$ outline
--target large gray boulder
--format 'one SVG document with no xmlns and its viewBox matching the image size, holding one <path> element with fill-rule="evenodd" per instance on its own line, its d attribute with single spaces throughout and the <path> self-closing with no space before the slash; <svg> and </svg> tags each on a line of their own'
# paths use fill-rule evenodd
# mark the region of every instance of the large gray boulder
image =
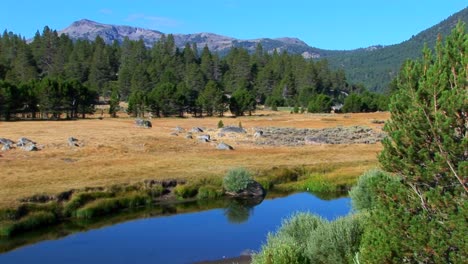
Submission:
<svg viewBox="0 0 468 264">
<path fill-rule="evenodd" d="M 0 138 L 0 144 L 7 145 L 13 145 L 15 144 L 12 140 L 5 138 Z"/>
<path fill-rule="evenodd" d="M 12 145 L 8 144 L 4 144 L 2 147 L 1 151 L 7 151 L 11 149 L 12 147 Z"/>
<path fill-rule="evenodd" d="M 69 137 L 68 140 L 68 145 L 71 147 L 77 147 L 79 146 L 78 141 L 79 140 L 73 137 Z"/>
<path fill-rule="evenodd" d="M 35 144 L 37 143 L 27 138 L 23 137 L 22 137 L 17 141 L 16 145 L 19 147 L 24 147 L 29 144 Z"/>
<path fill-rule="evenodd" d="M 222 142 L 218 144 L 216 148 L 219 150 L 231 150 L 235 149 L 231 146 L 223 142 Z"/>
<path fill-rule="evenodd" d="M 202 128 L 198 127 L 193 127 L 190 131 L 190 132 L 195 133 L 203 133 L 204 131 Z"/>
<path fill-rule="evenodd" d="M 227 126 L 220 129 L 221 134 L 222 133 L 246 133 L 246 130 L 241 127 L 233 126 Z"/>
<path fill-rule="evenodd" d="M 136 125 L 140 127 L 149 128 L 153 127 L 152 126 L 152 125 L 151 121 L 147 120 L 140 119 L 136 119 L 135 122 Z"/>
<path fill-rule="evenodd" d="M 254 137 L 257 138 L 264 136 L 263 135 L 263 131 L 262 130 L 258 130 L 260 131 L 256 131 L 254 134 Z"/>
<path fill-rule="evenodd" d="M 27 145 L 22 147 L 23 150 L 26 151 L 30 152 L 31 151 L 38 151 L 38 149 L 36 145 L 37 144 L 29 144 Z"/>
<path fill-rule="evenodd" d="M 211 138 L 210 139 L 210 135 L 206 134 L 207 135 L 201 135 L 197 137 L 200 142 L 204 142 L 205 143 L 210 142 Z"/>
<path fill-rule="evenodd" d="M 267 194 L 265 190 L 261 184 L 253 180 L 247 185 L 246 189 L 236 192 L 226 192 L 226 196 L 227 195 L 234 197 L 241 197 L 245 198 L 254 197 L 263 197 Z"/>
</svg>

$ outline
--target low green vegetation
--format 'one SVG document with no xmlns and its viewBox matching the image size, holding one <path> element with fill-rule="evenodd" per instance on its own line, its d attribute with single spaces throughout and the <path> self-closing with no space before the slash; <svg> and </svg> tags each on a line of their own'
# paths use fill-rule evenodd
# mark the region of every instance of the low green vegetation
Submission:
<svg viewBox="0 0 468 264">
<path fill-rule="evenodd" d="M 76 211 L 76 218 L 91 218 L 104 215 L 115 213 L 123 209 L 127 209 L 136 208 L 153 203 L 150 197 L 146 195 L 137 193 L 131 193 L 123 196 L 112 198 L 107 198 L 96 200 L 87 204 Z"/>
<path fill-rule="evenodd" d="M 5 236 L 7 237 L 15 235 L 22 232 L 32 231 L 36 228 L 45 226 L 53 224 L 57 221 L 57 217 L 54 213 L 50 212 L 42 211 L 33 212 L 18 219 L 16 221 L 8 220 L 0 222 L 0 236 Z"/>
<path fill-rule="evenodd" d="M 353 215 L 330 222 L 320 217 L 307 213 L 299 213 L 285 220 L 280 228 L 276 233 L 268 235 L 267 243 L 262 248 L 261 252 L 253 257 L 253 263 L 257 264 L 264 263 L 352 263 L 356 253 L 358 250 L 363 229 L 359 218 Z"/>
<path fill-rule="evenodd" d="M 223 185 L 224 189 L 228 192 L 238 192 L 247 188 L 248 184 L 252 182 L 252 177 L 250 172 L 244 168 L 235 168 L 230 170 L 229 170 L 223 180 Z"/>
</svg>

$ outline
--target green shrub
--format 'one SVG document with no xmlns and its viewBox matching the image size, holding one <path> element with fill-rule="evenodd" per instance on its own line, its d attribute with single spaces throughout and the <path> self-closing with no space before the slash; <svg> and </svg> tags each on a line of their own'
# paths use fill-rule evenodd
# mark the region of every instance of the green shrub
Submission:
<svg viewBox="0 0 468 264">
<path fill-rule="evenodd" d="M 44 227 L 51 224 L 56 223 L 57 219 L 56 215 L 50 212 L 39 211 L 37 212 L 33 212 L 23 217 L 17 221 L 4 221 L 0 223 L 0 236 L 4 236 L 8 237 L 19 233 L 32 230 L 39 227 Z"/>
<path fill-rule="evenodd" d="M 266 243 L 258 254 L 253 256 L 253 263 L 353 263 L 358 252 L 363 231 L 362 225 L 360 217 L 350 216 L 338 219 L 336 221 L 330 222 L 317 216 L 307 213 L 298 213 L 285 220 L 279 230 L 274 234 L 269 234 Z"/>
<path fill-rule="evenodd" d="M 260 253 L 253 256 L 253 263 L 259 264 L 268 263 L 310 263 L 305 254 L 306 246 L 309 238 L 310 232 L 323 224 L 326 221 L 317 216 L 307 213 L 298 213 L 283 221 L 282 225 L 276 234 L 268 234 L 267 243 L 263 245 Z"/>
<path fill-rule="evenodd" d="M 198 187 L 197 185 L 185 184 L 183 185 L 177 185 L 174 189 L 174 194 L 179 198 L 185 199 L 187 198 L 191 198 L 196 196 L 198 192 Z"/>
<path fill-rule="evenodd" d="M 297 105 L 295 105 L 293 109 L 293 113 L 297 113 L 295 114 L 299 113 L 299 106 Z"/>
<path fill-rule="evenodd" d="M 376 197 L 375 188 L 377 184 L 383 184 L 388 181 L 393 179 L 389 175 L 384 172 L 377 170 L 370 170 L 361 175 L 358 180 L 356 185 L 352 188 L 349 194 L 351 198 L 352 205 L 355 210 L 368 210 L 372 209 Z M 400 179 L 393 177 L 394 180 L 398 181 Z"/>
<path fill-rule="evenodd" d="M 223 191 L 220 189 L 213 186 L 203 186 L 198 189 L 197 199 L 211 199 L 218 198 L 222 196 L 223 196 Z"/>
<path fill-rule="evenodd" d="M 277 236 L 269 234 L 267 238 L 267 244 L 262 246 L 260 253 L 252 255 L 252 264 L 268 264 L 279 263 L 298 264 L 309 263 L 303 253 L 303 250 L 299 244 L 292 237 L 286 236 Z"/>
<path fill-rule="evenodd" d="M 223 128 L 224 126 L 224 124 L 222 120 L 219 120 L 218 124 L 217 125 L 218 128 Z"/>
<path fill-rule="evenodd" d="M 249 171 L 243 168 L 236 168 L 229 170 L 223 180 L 223 186 L 226 191 L 231 192 L 238 192 L 247 188 L 248 184 L 252 182 L 253 181 L 251 175 Z"/>
<path fill-rule="evenodd" d="M 355 256 L 359 249 L 361 239 L 363 232 L 363 226 L 359 217 L 351 215 L 331 222 L 327 222 L 310 232 L 305 253 L 309 260 L 309 263 L 353 263 Z"/>
</svg>

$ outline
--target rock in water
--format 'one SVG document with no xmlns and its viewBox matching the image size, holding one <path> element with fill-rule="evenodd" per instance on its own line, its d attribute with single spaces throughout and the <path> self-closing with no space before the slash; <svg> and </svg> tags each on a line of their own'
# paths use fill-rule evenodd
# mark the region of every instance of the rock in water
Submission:
<svg viewBox="0 0 468 264">
<path fill-rule="evenodd" d="M 235 197 L 263 197 L 267 194 L 265 190 L 261 184 L 257 182 L 252 180 L 247 186 L 246 189 L 242 190 L 238 192 L 226 192 L 227 195 Z"/>
</svg>

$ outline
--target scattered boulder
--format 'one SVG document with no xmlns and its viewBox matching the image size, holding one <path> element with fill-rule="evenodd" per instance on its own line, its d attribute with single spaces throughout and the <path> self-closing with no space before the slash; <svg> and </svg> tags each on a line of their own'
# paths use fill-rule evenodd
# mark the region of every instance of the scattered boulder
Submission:
<svg viewBox="0 0 468 264">
<path fill-rule="evenodd" d="M 0 144 L 7 145 L 11 145 L 11 146 L 15 144 L 12 140 L 5 138 L 0 138 Z"/>
<path fill-rule="evenodd" d="M 238 192 L 226 192 L 227 195 L 234 197 L 246 197 L 244 198 L 253 197 L 263 197 L 267 194 L 265 190 L 261 184 L 253 180 L 247 185 L 245 189 Z"/>
<path fill-rule="evenodd" d="M 222 142 L 218 144 L 216 148 L 219 150 L 231 150 L 235 149 L 231 146 L 223 142 Z"/>
<path fill-rule="evenodd" d="M 38 151 L 38 149 L 36 145 L 37 144 L 29 144 L 27 145 L 22 147 L 22 149 L 29 152 L 30 151 Z"/>
<path fill-rule="evenodd" d="M 193 139 L 192 134 L 189 133 L 185 135 L 185 138 L 188 139 Z"/>
<path fill-rule="evenodd" d="M 254 137 L 257 138 L 264 136 L 263 135 L 263 131 L 262 130 L 258 130 L 260 131 L 256 131 L 254 134 Z"/>
<path fill-rule="evenodd" d="M 152 125 L 151 121 L 147 120 L 140 119 L 136 119 L 135 122 L 136 125 L 140 127 L 149 128 L 153 127 L 152 126 Z"/>
<path fill-rule="evenodd" d="M 145 120 L 144 123 L 143 127 L 147 128 L 151 128 L 152 126 L 152 125 L 151 121 L 147 120 Z"/>
<path fill-rule="evenodd" d="M 204 135 L 202 135 L 198 136 L 199 141 L 204 142 L 210 142 L 211 138 L 210 139 L 210 135 L 206 134 Z"/>
<path fill-rule="evenodd" d="M 208 140 L 209 139 L 204 138 L 199 138 L 199 141 L 205 143 L 211 142 Z"/>
<path fill-rule="evenodd" d="M 241 127 L 233 126 L 228 126 L 221 128 L 220 132 L 225 133 L 246 133 L 246 130 Z"/>
<path fill-rule="evenodd" d="M 73 137 L 69 137 L 68 140 L 68 145 L 71 147 L 77 147 L 79 146 L 78 141 L 79 140 Z"/>
<path fill-rule="evenodd" d="M 193 127 L 190 131 L 190 132 L 195 133 L 203 133 L 204 131 L 202 128 L 198 127 Z"/>
<path fill-rule="evenodd" d="M 27 138 L 23 137 L 21 137 L 16 144 L 19 147 L 23 147 L 27 145 L 28 144 L 35 144 L 37 143 Z"/>
<path fill-rule="evenodd" d="M 3 151 L 7 151 L 11 149 L 12 147 L 12 145 L 8 144 L 4 144 L 1 150 Z"/>
<path fill-rule="evenodd" d="M 144 120 L 140 119 L 136 119 L 135 121 L 135 125 L 140 126 L 140 127 L 144 125 Z"/>
<path fill-rule="evenodd" d="M 169 135 L 174 136 L 178 136 L 178 133 L 177 132 L 173 132 Z"/>
<path fill-rule="evenodd" d="M 183 127 L 177 126 L 178 127 L 174 128 L 175 132 L 180 133 L 186 132 L 185 131 L 185 129 L 181 128 Z"/>
</svg>

